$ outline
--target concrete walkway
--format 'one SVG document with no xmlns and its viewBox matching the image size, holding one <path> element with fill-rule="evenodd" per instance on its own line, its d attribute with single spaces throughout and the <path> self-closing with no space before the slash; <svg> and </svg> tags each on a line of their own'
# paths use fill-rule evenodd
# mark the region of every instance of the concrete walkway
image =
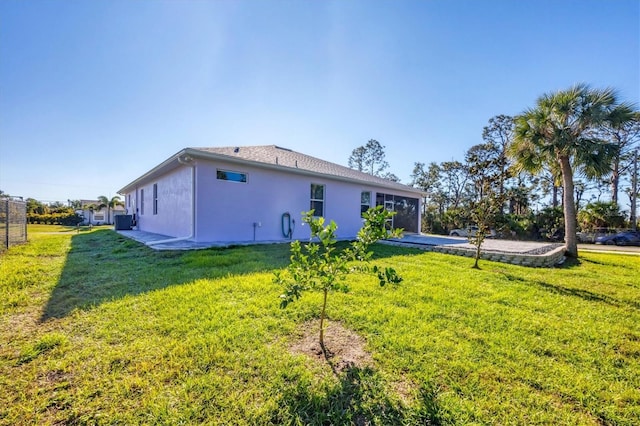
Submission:
<svg viewBox="0 0 640 426">
<path fill-rule="evenodd" d="M 226 247 L 242 245 L 267 244 L 283 243 L 288 241 L 279 240 L 277 241 L 246 241 L 224 242 L 197 242 L 190 239 L 183 240 L 169 236 L 142 231 L 134 230 L 116 230 L 121 235 L 139 242 L 146 245 L 155 250 L 193 250 L 220 247 Z M 167 241 L 169 240 L 178 240 L 176 241 Z"/>
<path fill-rule="evenodd" d="M 239 245 L 268 244 L 284 243 L 289 242 L 285 240 L 263 241 L 205 242 L 196 242 L 192 240 L 166 241 L 174 239 L 170 236 L 135 230 L 117 230 L 119 234 L 147 245 L 156 250 L 185 250 L 202 249 L 214 247 L 225 247 Z M 399 240 L 391 240 L 394 242 L 409 246 L 437 246 L 442 247 L 453 246 L 470 250 L 475 248 L 463 237 L 454 237 L 424 234 L 408 234 Z M 529 253 L 550 250 L 560 245 L 557 244 L 487 239 L 483 244 L 483 251 L 495 251 L 511 253 Z M 157 241 L 165 241 L 161 243 Z"/>
</svg>

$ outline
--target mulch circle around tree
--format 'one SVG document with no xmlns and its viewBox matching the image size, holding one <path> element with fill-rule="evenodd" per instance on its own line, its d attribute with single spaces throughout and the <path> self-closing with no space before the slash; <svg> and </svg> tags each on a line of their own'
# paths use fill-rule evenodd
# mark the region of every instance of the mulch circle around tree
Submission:
<svg viewBox="0 0 640 426">
<path fill-rule="evenodd" d="M 320 363 L 328 363 L 336 374 L 352 368 L 363 368 L 373 366 L 373 361 L 371 355 L 365 349 L 366 342 L 362 337 L 339 322 L 326 322 L 324 336 L 325 350 L 324 352 L 319 342 L 319 320 L 314 320 L 305 323 L 301 328 L 301 336 L 291 345 L 290 350 L 295 353 L 303 354 Z"/>
</svg>

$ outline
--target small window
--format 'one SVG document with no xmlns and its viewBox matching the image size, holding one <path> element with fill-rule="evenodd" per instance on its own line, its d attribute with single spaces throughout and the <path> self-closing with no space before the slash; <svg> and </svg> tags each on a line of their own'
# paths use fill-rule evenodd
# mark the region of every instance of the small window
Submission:
<svg viewBox="0 0 640 426">
<path fill-rule="evenodd" d="M 153 187 L 153 214 L 156 215 L 158 214 L 158 193 L 157 188 L 158 190 L 157 184 L 154 184 Z"/>
<path fill-rule="evenodd" d="M 361 214 L 365 213 L 371 206 L 371 192 L 366 191 L 362 191 L 364 192 L 361 192 Z"/>
<path fill-rule="evenodd" d="M 127 194 L 126 199 L 127 197 L 127 207 L 131 208 L 131 194 Z"/>
<path fill-rule="evenodd" d="M 225 170 L 217 169 L 217 179 L 222 180 L 243 183 L 247 183 L 247 174 L 245 173 L 234 171 Z"/>
<path fill-rule="evenodd" d="M 314 216 L 319 217 L 324 215 L 324 192 L 325 186 L 317 184 L 311 184 L 310 209 L 314 210 Z"/>
<path fill-rule="evenodd" d="M 140 192 L 140 214 L 143 215 L 144 215 L 144 189 L 141 189 Z"/>
<path fill-rule="evenodd" d="M 95 222 L 96 221 L 103 221 L 104 219 L 104 214 L 94 214 L 93 218 Z"/>
</svg>

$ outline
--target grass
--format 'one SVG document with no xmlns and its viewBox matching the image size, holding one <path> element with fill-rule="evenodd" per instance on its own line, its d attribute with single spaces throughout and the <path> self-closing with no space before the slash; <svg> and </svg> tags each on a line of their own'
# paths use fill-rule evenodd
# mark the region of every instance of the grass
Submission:
<svg viewBox="0 0 640 426">
<path fill-rule="evenodd" d="M 318 317 L 320 295 L 308 295 L 285 310 L 278 309 L 280 289 L 272 283 L 273 271 L 288 264 L 288 245 L 243 247 L 185 252 L 155 252 L 105 229 L 51 233 L 52 227 L 29 227 L 30 243 L 4 252 L 0 258 L 0 424 L 186 424 L 572 424 L 637 424 L 640 414 L 640 263 L 638 256 L 588 253 L 577 263 L 554 269 L 534 269 L 483 261 L 481 271 L 471 270 L 472 259 L 377 245 L 377 264 L 395 267 L 405 280 L 398 288 L 380 288 L 373 277 L 351 276 L 351 293 L 330 295 L 328 315 L 364 337 L 375 364 L 371 368 L 354 368 L 336 377 L 329 367 L 287 350 L 299 336 L 301 324 Z"/>
</svg>

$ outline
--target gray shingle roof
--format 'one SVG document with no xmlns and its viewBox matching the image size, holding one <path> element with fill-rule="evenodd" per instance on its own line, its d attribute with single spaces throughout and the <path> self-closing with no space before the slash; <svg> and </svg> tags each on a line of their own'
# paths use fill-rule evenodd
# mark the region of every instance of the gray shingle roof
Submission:
<svg viewBox="0 0 640 426">
<path fill-rule="evenodd" d="M 274 145 L 266 145 L 262 146 L 212 147 L 189 148 L 192 150 L 200 151 L 247 161 L 251 162 L 267 164 L 285 169 L 294 169 L 325 175 L 329 177 L 337 177 L 383 187 L 392 188 L 403 191 L 420 192 L 418 189 L 365 173 L 343 166 L 285 148 Z"/>
</svg>

